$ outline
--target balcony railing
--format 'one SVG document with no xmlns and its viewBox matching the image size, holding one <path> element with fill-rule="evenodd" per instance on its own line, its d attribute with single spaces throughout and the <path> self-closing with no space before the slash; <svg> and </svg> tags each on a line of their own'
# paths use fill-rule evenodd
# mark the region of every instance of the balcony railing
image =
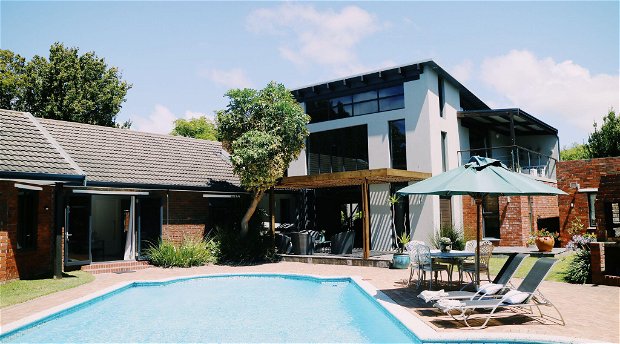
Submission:
<svg viewBox="0 0 620 344">
<path fill-rule="evenodd" d="M 535 151 L 516 145 L 510 146 L 502 146 L 487 148 L 474 149 L 458 151 L 458 155 L 461 166 L 468 162 L 471 156 L 477 155 L 496 159 L 500 161 L 513 171 L 537 177 L 552 179 L 556 179 L 556 169 L 557 159 Z"/>
</svg>

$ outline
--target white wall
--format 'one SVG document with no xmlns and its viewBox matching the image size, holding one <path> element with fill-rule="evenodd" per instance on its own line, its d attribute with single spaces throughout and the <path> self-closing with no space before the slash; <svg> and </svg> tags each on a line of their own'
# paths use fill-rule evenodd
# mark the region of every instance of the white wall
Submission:
<svg viewBox="0 0 620 344">
<path fill-rule="evenodd" d="M 369 186 L 370 200 L 369 198 L 370 214 L 371 250 L 390 250 L 393 243 L 391 209 L 388 201 L 390 188 L 388 184 L 374 184 Z"/>
</svg>

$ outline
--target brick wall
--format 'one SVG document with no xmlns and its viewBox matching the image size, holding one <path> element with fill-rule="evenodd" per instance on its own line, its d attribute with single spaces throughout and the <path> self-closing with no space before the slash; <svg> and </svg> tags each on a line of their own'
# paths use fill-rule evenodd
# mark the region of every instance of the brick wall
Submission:
<svg viewBox="0 0 620 344">
<path fill-rule="evenodd" d="M 558 162 L 557 173 L 558 187 L 569 195 L 560 195 L 558 199 L 558 204 L 560 216 L 560 226 L 563 243 L 567 243 L 571 238 L 567 231 L 571 223 L 575 219 L 580 220 L 583 225 L 588 226 L 589 222 L 588 211 L 588 201 L 586 193 L 581 193 L 575 188 L 570 187 L 570 183 L 578 183 L 581 189 L 588 188 L 598 188 L 602 177 L 606 175 L 620 173 L 620 157 L 612 157 L 608 158 L 602 158 L 582 160 L 566 161 Z M 595 231 L 592 227 L 590 231 Z"/>
<path fill-rule="evenodd" d="M 500 240 L 498 244 L 502 246 L 522 246 L 526 245 L 530 234 L 531 223 L 530 216 L 530 209 L 527 196 L 512 196 L 508 197 L 500 196 L 499 201 L 500 233 Z M 558 217 L 557 196 L 532 196 L 532 215 L 534 231 L 538 230 L 537 219 L 542 218 Z M 468 240 L 475 239 L 476 223 L 476 206 L 473 198 L 464 195 L 463 200 L 463 208 L 465 239 Z M 552 182 L 547 184 L 555 186 Z"/>
<path fill-rule="evenodd" d="M 204 197 L 202 193 L 198 192 L 181 192 L 169 191 L 166 203 L 166 192 L 159 193 L 162 198 L 164 205 L 162 239 L 171 241 L 177 243 L 181 243 L 184 238 L 202 239 L 205 234 L 208 222 L 208 199 Z"/>
<path fill-rule="evenodd" d="M 0 181 L 0 225 L 0 282 L 18 278 L 25 278 L 47 274 L 51 272 L 52 266 L 53 220 L 53 187 L 43 187 L 43 190 L 38 192 L 39 196 L 38 205 L 38 222 L 36 248 L 28 250 L 17 250 L 17 243 L 18 189 L 14 187 L 15 182 Z"/>
</svg>

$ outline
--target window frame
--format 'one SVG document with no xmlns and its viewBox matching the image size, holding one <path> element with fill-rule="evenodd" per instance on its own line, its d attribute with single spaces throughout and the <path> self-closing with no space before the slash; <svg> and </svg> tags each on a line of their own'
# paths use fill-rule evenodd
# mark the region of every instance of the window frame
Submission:
<svg viewBox="0 0 620 344">
<path fill-rule="evenodd" d="M 407 170 L 407 151 L 406 128 L 406 122 L 404 118 L 402 119 L 388 121 L 388 137 L 389 143 L 390 163 L 390 167 L 393 169 Z M 401 122 L 402 120 L 404 132 L 403 134 L 405 147 L 404 152 L 404 168 L 402 168 L 395 166 L 394 151 L 393 128 L 394 128 L 393 124 L 397 122 Z"/>
<path fill-rule="evenodd" d="M 588 203 L 588 227 L 593 228 L 591 227 L 596 227 L 596 209 L 595 207 L 597 192 L 587 192 L 586 195 Z M 590 198 L 593 197 L 593 199 Z"/>
</svg>

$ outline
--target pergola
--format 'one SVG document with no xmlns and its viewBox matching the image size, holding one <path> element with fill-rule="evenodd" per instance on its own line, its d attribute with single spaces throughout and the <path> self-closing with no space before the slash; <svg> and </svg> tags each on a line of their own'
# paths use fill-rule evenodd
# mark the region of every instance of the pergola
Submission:
<svg viewBox="0 0 620 344">
<path fill-rule="evenodd" d="M 368 259 L 370 255 L 369 193 L 368 184 L 380 184 L 396 182 L 402 182 L 419 181 L 431 177 L 430 173 L 410 171 L 387 168 L 376 169 L 328 173 L 313 175 L 285 177 L 274 187 L 274 189 L 312 189 L 351 186 L 361 186 L 362 195 L 363 233 L 363 258 Z M 275 232 L 275 222 L 273 189 L 270 194 L 270 229 Z"/>
</svg>

